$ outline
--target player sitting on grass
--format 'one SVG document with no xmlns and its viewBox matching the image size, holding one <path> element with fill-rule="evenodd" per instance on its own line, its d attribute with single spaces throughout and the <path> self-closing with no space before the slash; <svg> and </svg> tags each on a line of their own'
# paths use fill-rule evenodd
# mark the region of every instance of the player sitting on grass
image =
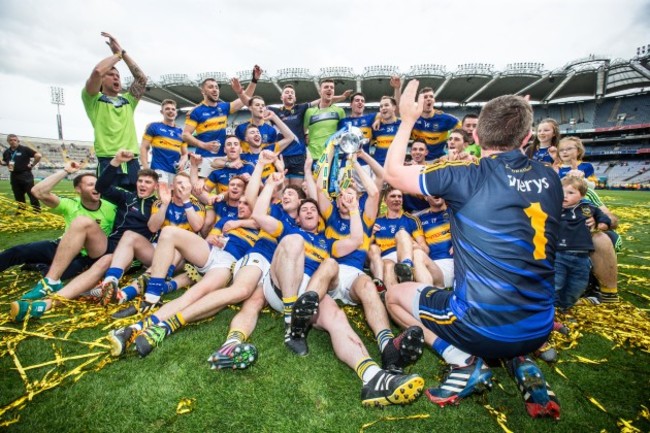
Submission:
<svg viewBox="0 0 650 433">
<path fill-rule="evenodd" d="M 522 393 L 528 413 L 533 417 L 560 417 L 560 406 L 539 368 L 527 355 L 542 345 L 553 328 L 554 310 L 554 263 L 562 201 L 562 192 L 559 178 L 551 168 L 530 160 L 520 151 L 531 135 L 532 108 L 524 98 L 510 95 L 495 98 L 482 108 L 476 133 L 483 152 L 481 162 L 446 162 L 425 168 L 403 165 L 410 132 L 422 112 L 423 100 L 415 100 L 418 82 L 414 79 L 406 87 L 400 107 L 402 123 L 388 155 L 385 167 L 386 181 L 407 192 L 439 196 L 445 199 L 451 211 L 455 282 L 453 291 L 440 290 L 424 284 L 411 282 L 389 287 L 386 299 L 389 311 L 395 320 L 404 327 L 418 325 L 423 328 L 426 343 L 450 365 L 450 372 L 439 386 L 425 391 L 431 401 L 442 406 L 452 403 L 491 386 L 492 372 L 482 358 L 504 358 Z"/>
<path fill-rule="evenodd" d="M 113 186 L 118 173 L 118 168 L 124 163 L 134 159 L 133 153 L 121 149 L 113 158 L 97 180 L 95 189 L 118 208 L 112 233 L 107 236 L 96 221 L 87 216 L 79 216 L 70 224 L 70 228 L 62 237 L 52 264 L 45 278 L 39 281 L 36 286 L 11 305 L 11 318 L 20 322 L 28 316 L 39 317 L 51 306 L 51 300 L 39 301 L 64 288 L 60 278 L 65 270 L 84 247 L 91 258 L 103 257 L 93 266 L 101 266 L 111 260 L 101 256 L 113 253 L 124 233 L 130 230 L 148 239 L 152 239 L 155 233 L 150 230 L 147 224 L 151 215 L 151 208 L 156 199 L 155 195 L 158 185 L 158 175 L 151 169 L 139 170 L 135 193 Z M 90 281 L 90 288 L 101 276 L 102 271 Z"/>
</svg>

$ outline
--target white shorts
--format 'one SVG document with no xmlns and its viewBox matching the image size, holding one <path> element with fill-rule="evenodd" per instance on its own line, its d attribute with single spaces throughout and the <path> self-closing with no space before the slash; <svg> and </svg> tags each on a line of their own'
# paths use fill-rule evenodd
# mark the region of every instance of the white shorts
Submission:
<svg viewBox="0 0 650 433">
<path fill-rule="evenodd" d="M 277 293 L 272 281 L 271 273 L 269 272 L 263 277 L 263 289 L 265 298 L 270 306 L 275 310 L 280 313 L 284 313 L 284 304 L 281 297 L 281 292 L 278 287 Z M 303 276 L 297 295 L 298 296 L 302 295 L 305 291 L 311 277 L 303 273 Z M 280 292 L 280 295 L 277 294 Z"/>
<path fill-rule="evenodd" d="M 211 167 L 211 163 L 217 158 L 215 157 L 207 157 L 203 156 L 201 164 L 199 170 L 199 177 L 203 178 L 207 178 L 212 171 L 215 170 Z"/>
<path fill-rule="evenodd" d="M 254 266 L 258 267 L 261 271 L 261 280 L 269 273 L 270 269 L 270 264 L 268 260 L 262 255 L 258 253 L 253 252 L 245 255 L 240 259 L 236 262 L 234 270 L 232 275 L 236 275 L 238 271 L 242 268 L 246 266 Z"/>
<path fill-rule="evenodd" d="M 385 255 L 383 255 L 380 257 L 384 260 L 390 260 L 397 264 L 398 261 L 397 256 L 397 252 L 396 250 L 392 252 Z"/>
<path fill-rule="evenodd" d="M 175 173 L 171 173 L 158 169 L 153 170 L 158 174 L 159 177 L 158 182 L 161 183 L 165 183 L 169 185 L 171 185 L 173 182 L 175 175 Z"/>
<path fill-rule="evenodd" d="M 334 300 L 339 300 L 348 305 L 357 305 L 351 298 L 350 291 L 354 282 L 358 276 L 364 274 L 363 271 L 348 265 L 339 265 L 338 284 L 335 289 L 329 292 L 329 294 Z"/>
<path fill-rule="evenodd" d="M 236 258 L 231 254 L 217 247 L 211 246 L 209 256 L 204 266 L 200 267 L 196 267 L 200 274 L 205 274 L 210 270 L 216 268 L 224 268 L 231 269 L 232 264 L 236 262 Z"/>
<path fill-rule="evenodd" d="M 454 264 L 453 259 L 441 259 L 432 261 L 440 268 L 443 275 L 444 288 L 453 287 L 454 279 Z"/>
</svg>

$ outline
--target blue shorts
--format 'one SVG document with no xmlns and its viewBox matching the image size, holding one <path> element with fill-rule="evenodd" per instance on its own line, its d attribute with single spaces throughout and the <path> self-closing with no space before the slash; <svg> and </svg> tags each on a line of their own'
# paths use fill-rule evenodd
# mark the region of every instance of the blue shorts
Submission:
<svg viewBox="0 0 650 433">
<path fill-rule="evenodd" d="M 612 230 L 608 230 L 604 232 L 607 236 L 608 236 L 612 243 L 616 252 L 620 252 L 622 249 L 622 239 L 618 233 Z"/>
<path fill-rule="evenodd" d="M 288 179 L 297 178 L 304 178 L 304 167 L 306 156 L 306 154 L 300 154 L 302 155 L 283 156 L 283 160 L 285 165 L 286 172 L 286 176 Z"/>
<path fill-rule="evenodd" d="M 466 352 L 479 357 L 491 359 L 498 358 L 511 358 L 527 354 L 536 350 L 548 339 L 548 335 L 544 337 L 514 342 L 507 342 L 495 340 L 480 334 L 466 325 L 462 320 L 456 317 L 449 306 L 450 301 L 453 291 L 441 290 L 428 286 L 424 286 L 417 290 L 421 295 L 414 298 L 413 315 L 418 318 L 424 326 L 444 341 Z"/>
</svg>

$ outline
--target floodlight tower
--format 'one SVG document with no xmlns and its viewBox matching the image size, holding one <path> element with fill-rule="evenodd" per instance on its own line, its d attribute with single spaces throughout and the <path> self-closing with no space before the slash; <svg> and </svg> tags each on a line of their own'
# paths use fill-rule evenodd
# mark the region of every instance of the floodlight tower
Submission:
<svg viewBox="0 0 650 433">
<path fill-rule="evenodd" d="M 64 95 L 64 91 L 62 87 L 51 87 L 51 103 L 57 105 L 57 120 L 58 136 L 59 140 L 63 140 L 62 121 L 60 111 L 60 106 L 65 104 Z"/>
</svg>

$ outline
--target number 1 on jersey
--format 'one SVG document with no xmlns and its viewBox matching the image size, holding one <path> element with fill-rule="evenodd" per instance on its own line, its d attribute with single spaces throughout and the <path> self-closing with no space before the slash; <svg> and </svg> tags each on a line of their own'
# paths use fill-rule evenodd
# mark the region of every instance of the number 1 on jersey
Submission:
<svg viewBox="0 0 650 433">
<path fill-rule="evenodd" d="M 524 209 L 525 214 L 527 215 L 531 222 L 531 226 L 534 231 L 533 241 L 534 249 L 533 255 L 535 260 L 541 260 L 546 259 L 546 255 L 545 248 L 548 241 L 545 235 L 545 223 L 548 215 L 543 211 L 539 202 L 533 202 L 529 207 Z"/>
</svg>

